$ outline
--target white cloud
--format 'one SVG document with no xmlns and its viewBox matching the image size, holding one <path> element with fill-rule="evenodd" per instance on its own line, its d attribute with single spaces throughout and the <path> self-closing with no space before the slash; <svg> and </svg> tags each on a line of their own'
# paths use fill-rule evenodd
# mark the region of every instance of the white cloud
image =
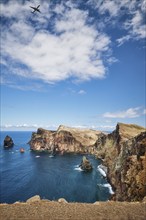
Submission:
<svg viewBox="0 0 146 220">
<path fill-rule="evenodd" d="M 146 109 L 144 109 L 143 114 L 146 114 Z"/>
<path fill-rule="evenodd" d="M 93 78 L 104 78 L 106 73 L 106 68 L 103 62 L 102 57 L 106 51 L 107 54 L 110 49 L 110 38 L 105 34 L 101 33 L 93 26 L 87 24 L 88 17 L 88 13 L 76 8 L 68 8 L 64 5 L 56 5 L 55 11 L 59 11 L 62 15 L 58 15 L 52 22 L 52 25 L 54 33 L 44 28 L 49 24 L 51 14 L 46 16 L 46 14 L 30 18 L 35 22 L 34 26 L 30 21 L 29 15 L 30 17 L 32 15 L 25 12 L 22 19 L 18 19 L 19 13 L 24 11 L 24 5 L 22 9 L 18 3 L 14 4 L 9 3 L 6 11 L 2 3 L 2 14 L 11 17 L 15 17 L 15 20 L 12 19 L 7 29 L 5 26 L 2 36 L 2 54 L 11 59 L 11 73 L 21 76 L 40 79 L 50 83 L 67 79 L 71 77 L 80 81 L 89 80 Z M 21 65 L 17 69 L 13 67 L 15 62 L 19 62 L 27 67 L 29 71 L 24 71 Z M 42 3 L 42 9 L 44 6 Z"/>
<path fill-rule="evenodd" d="M 107 10 L 109 12 L 110 16 L 117 16 L 119 10 L 119 6 L 116 1 L 103 1 L 103 3 L 101 4 L 99 8 L 99 12 L 102 14 L 106 12 Z"/>
<path fill-rule="evenodd" d="M 125 35 L 127 36 L 124 36 L 116 40 L 118 44 L 118 46 L 120 46 L 126 42 L 126 41 L 130 40 L 131 36 L 129 35 Z"/>
<path fill-rule="evenodd" d="M 115 128 L 115 125 L 99 125 L 101 126 L 97 126 L 97 128 L 105 131 L 112 130 L 116 129 Z"/>
<path fill-rule="evenodd" d="M 42 128 L 50 130 L 57 130 L 58 126 L 59 125 L 52 125 L 54 124 L 50 125 L 52 124 L 47 125 L 37 124 L 29 124 L 23 123 L 25 124 L 18 124 L 14 125 L 10 124 L 1 125 L 0 127 L 2 131 L 12 130 L 13 132 L 13 130 L 16 131 L 16 130 L 21 131 L 21 130 L 24 131 L 28 131 L 37 130 L 38 128 Z"/>
<path fill-rule="evenodd" d="M 117 25 L 122 29 L 128 32 L 125 36 L 121 36 L 117 41 L 119 46 L 123 45 L 122 44 L 130 39 L 134 40 L 144 39 L 146 36 L 145 11 L 146 13 L 146 1 L 144 0 L 138 0 L 140 1 L 134 0 L 121 0 L 123 1 L 115 0 L 110 0 L 101 1 L 89 0 L 88 3 L 91 4 L 102 16 L 104 13 L 105 17 L 103 19 L 106 24 L 102 26 L 105 27 L 108 25 Z M 120 21 L 123 20 L 123 22 Z"/>
<path fill-rule="evenodd" d="M 140 116 L 142 114 L 139 112 L 140 108 L 141 107 L 138 107 L 134 108 L 130 108 L 124 111 L 112 112 L 107 112 L 103 114 L 103 117 L 106 118 L 135 118 Z"/>
<path fill-rule="evenodd" d="M 80 90 L 79 89 L 78 94 L 82 95 L 86 94 L 86 91 L 84 90 Z"/>
<path fill-rule="evenodd" d="M 132 19 L 130 21 L 130 19 L 126 22 L 125 23 L 125 28 L 129 30 L 129 32 L 131 35 L 132 36 L 138 39 L 145 38 L 146 36 L 146 24 L 143 23 L 144 18 L 143 15 L 140 10 L 139 10 L 135 11 L 135 12 Z"/>
<path fill-rule="evenodd" d="M 108 63 L 111 64 L 115 63 L 119 61 L 117 58 L 113 57 L 109 57 L 107 60 Z"/>
</svg>

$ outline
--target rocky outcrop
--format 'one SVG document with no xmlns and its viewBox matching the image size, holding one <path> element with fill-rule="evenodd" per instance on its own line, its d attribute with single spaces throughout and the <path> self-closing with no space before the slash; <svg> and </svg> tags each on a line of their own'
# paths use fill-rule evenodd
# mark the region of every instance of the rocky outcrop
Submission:
<svg viewBox="0 0 146 220">
<path fill-rule="evenodd" d="M 62 126 L 59 127 L 57 131 L 49 131 L 39 128 L 37 132 L 32 134 L 32 137 L 29 143 L 32 150 L 46 151 L 50 152 L 69 153 L 90 153 L 96 155 L 96 157 L 102 159 L 103 165 L 107 167 L 106 177 L 112 186 L 115 193 L 111 199 L 121 201 L 142 201 L 146 193 L 146 129 L 137 125 L 129 124 L 118 123 L 115 130 L 111 134 L 106 134 L 98 131 L 90 130 L 84 130 Z"/>
<path fill-rule="evenodd" d="M 78 166 L 84 171 L 91 171 L 93 167 L 92 166 L 92 165 L 88 159 L 84 156 L 83 156 L 81 164 Z"/>
<path fill-rule="evenodd" d="M 9 148 L 14 146 L 14 143 L 11 137 L 7 135 L 4 140 L 4 145 L 3 143 L 4 148 Z"/>
<path fill-rule="evenodd" d="M 95 149 L 95 144 L 98 139 L 101 135 L 105 135 L 103 133 L 99 131 L 83 129 L 71 128 L 63 126 L 59 126 L 58 130 L 56 131 L 50 131 L 40 128 L 37 131 L 37 133 L 33 133 L 31 139 L 29 143 L 32 150 L 42 151 L 46 151 L 52 153 L 60 152 L 61 153 L 94 153 Z"/>
<path fill-rule="evenodd" d="M 31 203 L 40 201 L 41 199 L 39 195 L 36 195 L 32 197 L 27 200 L 26 203 Z"/>
<path fill-rule="evenodd" d="M 103 164 L 107 166 L 108 168 L 107 178 L 115 190 L 115 194 L 112 199 L 120 201 L 141 201 L 146 194 L 146 153 L 145 155 L 146 149 L 146 129 L 142 127 L 135 125 L 128 125 L 119 123 L 114 131 L 105 138 L 98 141 L 98 146 L 96 156 L 103 159 Z"/>
</svg>

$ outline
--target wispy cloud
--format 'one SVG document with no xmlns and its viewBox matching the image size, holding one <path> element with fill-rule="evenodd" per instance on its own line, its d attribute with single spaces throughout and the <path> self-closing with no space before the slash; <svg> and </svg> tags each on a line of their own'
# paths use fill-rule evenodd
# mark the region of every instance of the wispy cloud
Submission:
<svg viewBox="0 0 146 220">
<path fill-rule="evenodd" d="M 67 90 L 69 94 L 76 95 L 84 95 L 88 93 L 83 89 L 78 90 L 70 88 L 67 89 Z"/>
<path fill-rule="evenodd" d="M 143 22 L 145 22 L 145 18 L 143 14 L 140 10 L 138 10 L 134 12 L 132 19 L 129 19 L 129 20 L 125 22 L 125 29 L 127 29 L 128 30 L 131 37 L 138 39 L 144 39 L 146 36 L 146 23 Z"/>
<path fill-rule="evenodd" d="M 78 94 L 83 95 L 87 94 L 86 93 L 86 91 L 84 90 L 80 90 L 79 89 Z"/>
<path fill-rule="evenodd" d="M 50 125 L 34 124 L 19 124 L 15 125 L 9 124 L 4 125 L 0 126 L 1 130 L 4 131 L 18 131 L 16 130 L 21 131 L 35 131 L 39 128 L 43 128 L 47 130 L 57 130 L 59 126 L 60 125 L 48 124 Z M 96 125 L 67 125 L 70 127 L 80 129 L 89 129 L 105 131 L 110 131 L 114 130 L 116 125 L 98 125 L 100 126 Z"/>
<path fill-rule="evenodd" d="M 122 111 L 114 112 L 107 112 L 103 114 L 103 117 L 106 118 L 135 118 L 140 116 L 141 114 L 140 109 L 142 108 L 138 107 L 135 107 L 137 108 L 130 108 L 126 110 Z"/>
<path fill-rule="evenodd" d="M 119 38 L 116 40 L 118 44 L 118 46 L 120 46 L 125 43 L 125 42 L 130 40 L 131 36 L 129 35 L 125 35 L 127 36 L 121 36 L 123 37 Z"/>
<path fill-rule="evenodd" d="M 107 1 L 109 0 L 101 1 L 89 0 L 88 3 L 89 4 L 96 8 L 96 9 L 101 15 L 105 15 L 104 22 L 104 23 L 108 23 L 113 25 L 117 25 L 122 29 L 127 32 L 127 34 L 117 39 L 117 42 L 120 47 L 122 44 L 130 39 L 135 40 L 144 39 L 146 36 L 146 26 L 145 21 L 146 5 L 146 1 L 144 0 L 134 1 L 136 0 L 130 1 L 132 0 L 122 0 L 124 1 L 113 0 Z M 121 20 L 123 21 L 121 23 L 120 19 Z M 104 24 L 103 27 L 105 26 Z"/>
<path fill-rule="evenodd" d="M 48 124 L 50 125 L 36 124 L 29 124 L 23 123 L 25 124 L 15 124 L 17 125 L 8 124 L 2 125 L 0 126 L 3 131 L 7 130 L 14 131 L 12 130 L 16 131 L 14 130 L 24 131 L 28 131 L 26 130 L 30 131 L 37 130 L 39 128 L 43 128 L 49 130 L 57 130 L 58 126 L 59 125 Z"/>
<path fill-rule="evenodd" d="M 100 13 L 103 14 L 107 12 L 109 12 L 110 16 L 114 17 L 115 15 L 116 17 L 119 11 L 119 7 L 116 1 L 103 1 L 103 3 L 98 7 L 100 8 L 98 8 Z"/>
<path fill-rule="evenodd" d="M 101 125 L 96 127 L 100 130 L 106 131 L 110 131 L 115 129 L 116 125 Z"/>
</svg>

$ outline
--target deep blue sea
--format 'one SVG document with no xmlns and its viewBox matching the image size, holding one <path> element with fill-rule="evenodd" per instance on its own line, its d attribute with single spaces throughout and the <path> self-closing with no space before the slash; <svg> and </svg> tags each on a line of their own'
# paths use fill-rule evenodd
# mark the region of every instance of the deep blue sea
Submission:
<svg viewBox="0 0 146 220">
<path fill-rule="evenodd" d="M 31 137 L 32 132 L 20 132 L 1 132 L 0 137 L 0 203 L 13 203 L 17 201 L 25 201 L 29 198 L 35 195 L 39 195 L 43 199 L 56 200 L 63 197 L 69 202 L 85 202 L 92 203 L 96 201 L 104 201 L 108 200 L 110 196 L 109 189 L 106 185 L 106 179 L 102 177 L 102 176 L 97 169 L 97 167 L 101 162 L 97 160 L 91 155 L 87 155 L 87 157 L 93 165 L 93 169 L 92 172 L 84 172 L 79 169 L 78 166 L 81 162 L 83 155 L 72 154 L 66 155 L 57 155 L 53 157 L 46 153 L 37 153 L 30 151 L 30 146 L 27 144 Z M 3 141 L 6 135 L 11 136 L 13 140 L 15 145 L 13 148 L 5 150 L 3 147 Z M 25 153 L 20 153 L 19 149 L 22 147 L 25 148 Z"/>
</svg>

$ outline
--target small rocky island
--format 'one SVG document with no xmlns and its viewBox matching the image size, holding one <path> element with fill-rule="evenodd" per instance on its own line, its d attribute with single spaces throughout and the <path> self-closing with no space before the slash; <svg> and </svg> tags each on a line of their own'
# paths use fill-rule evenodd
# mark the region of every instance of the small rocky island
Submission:
<svg viewBox="0 0 146 220">
<path fill-rule="evenodd" d="M 14 143 L 11 137 L 7 135 L 4 140 L 4 144 L 3 145 L 5 149 L 10 148 L 14 146 Z"/>
<path fill-rule="evenodd" d="M 91 171 L 93 169 L 92 165 L 88 159 L 87 160 L 86 156 L 83 156 L 81 164 L 78 166 L 84 171 Z"/>
<path fill-rule="evenodd" d="M 81 129 L 66 127 L 62 125 L 55 131 L 50 131 L 40 128 L 36 132 L 32 133 L 31 141 L 29 142 L 31 150 L 44 152 L 45 151 L 51 153 L 82 153 L 86 154 L 87 153 L 95 155 L 97 158 L 102 160 L 102 165 L 107 166 L 107 178 L 113 188 L 115 193 L 112 199 L 118 201 L 142 201 L 146 195 L 146 129 L 140 126 L 132 124 L 128 124 L 118 123 L 115 130 L 109 134 L 104 133 L 100 131 Z"/>
</svg>

